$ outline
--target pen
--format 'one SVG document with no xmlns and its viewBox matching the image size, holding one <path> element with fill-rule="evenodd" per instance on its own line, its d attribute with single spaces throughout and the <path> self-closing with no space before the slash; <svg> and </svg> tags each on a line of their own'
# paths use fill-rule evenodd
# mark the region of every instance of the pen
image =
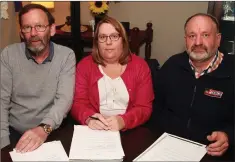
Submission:
<svg viewBox="0 0 235 162">
<path fill-rule="evenodd" d="M 99 120 L 100 119 L 96 117 L 90 116 L 90 118 L 95 120 Z"/>
<path fill-rule="evenodd" d="M 102 122 L 98 117 L 89 116 L 89 118 L 96 120 L 98 120 L 106 126 L 108 126 Z"/>
</svg>

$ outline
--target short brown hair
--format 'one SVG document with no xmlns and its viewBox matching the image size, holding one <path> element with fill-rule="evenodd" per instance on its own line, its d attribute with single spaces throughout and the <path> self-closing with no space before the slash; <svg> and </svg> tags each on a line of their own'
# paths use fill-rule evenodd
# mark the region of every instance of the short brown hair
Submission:
<svg viewBox="0 0 235 162">
<path fill-rule="evenodd" d="M 39 9 L 43 11 L 47 16 L 49 24 L 50 25 L 54 24 L 55 22 L 55 20 L 51 13 L 49 12 L 47 8 L 39 4 L 28 4 L 26 5 L 20 10 L 19 15 L 19 23 L 21 27 L 22 25 L 22 16 L 30 11 L 34 9 Z"/>
<path fill-rule="evenodd" d="M 105 64 L 102 57 L 99 52 L 98 47 L 98 39 L 99 29 L 102 24 L 105 23 L 111 24 L 120 35 L 120 38 L 122 38 L 123 44 L 123 52 L 119 59 L 119 63 L 122 65 L 124 65 L 128 63 L 129 56 L 131 55 L 130 49 L 129 48 L 129 44 L 127 36 L 125 29 L 121 23 L 115 19 L 111 17 L 107 16 L 105 16 L 97 25 L 96 30 L 94 36 L 93 43 L 92 56 L 95 63 L 105 66 Z"/>
</svg>

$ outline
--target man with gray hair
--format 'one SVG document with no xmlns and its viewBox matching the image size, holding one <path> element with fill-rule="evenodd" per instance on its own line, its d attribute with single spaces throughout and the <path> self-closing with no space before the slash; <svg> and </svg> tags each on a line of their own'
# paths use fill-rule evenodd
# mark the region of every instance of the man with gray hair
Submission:
<svg viewBox="0 0 235 162">
<path fill-rule="evenodd" d="M 218 49 L 220 44 L 221 36 L 219 32 L 219 26 L 217 20 L 213 16 L 201 13 L 194 15 L 187 19 L 184 27 L 185 35 L 186 51 L 182 53 L 175 55 L 168 59 L 160 70 L 154 83 L 156 87 L 155 98 L 152 117 L 159 129 L 174 134 L 202 143 L 207 144 L 207 153 L 212 156 L 221 156 L 226 152 L 228 148 L 233 148 L 234 140 L 234 56 L 221 53 Z"/>
<path fill-rule="evenodd" d="M 30 4 L 23 7 L 19 14 L 20 35 L 24 42 L 10 45 L 5 48 L 1 54 L 1 149 L 11 143 L 16 143 L 16 150 L 23 153 L 25 152 L 32 151 L 44 143 L 51 132 L 59 127 L 66 116 L 71 107 L 74 92 L 75 78 L 75 69 L 76 61 L 74 52 L 68 48 L 54 43 L 50 41 L 50 37 L 54 35 L 56 30 L 55 28 L 54 19 L 50 12 L 43 6 L 36 4 Z"/>
</svg>

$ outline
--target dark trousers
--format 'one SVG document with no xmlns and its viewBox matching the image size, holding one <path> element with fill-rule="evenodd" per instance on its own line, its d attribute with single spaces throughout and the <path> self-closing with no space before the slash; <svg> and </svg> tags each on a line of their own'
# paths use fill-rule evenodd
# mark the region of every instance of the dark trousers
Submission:
<svg viewBox="0 0 235 162">
<path fill-rule="evenodd" d="M 17 131 L 13 128 L 11 126 L 9 127 L 10 137 L 10 142 L 13 147 L 15 147 L 15 146 L 21 137 L 23 135 L 21 133 Z"/>
</svg>

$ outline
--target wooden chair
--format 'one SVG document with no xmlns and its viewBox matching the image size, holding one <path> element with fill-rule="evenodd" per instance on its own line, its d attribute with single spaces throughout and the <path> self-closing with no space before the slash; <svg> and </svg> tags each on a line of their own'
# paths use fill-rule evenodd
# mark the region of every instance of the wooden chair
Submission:
<svg viewBox="0 0 235 162">
<path fill-rule="evenodd" d="M 146 30 L 139 30 L 139 28 L 138 27 L 134 27 L 134 28 L 130 30 L 130 34 L 129 39 L 130 47 L 131 51 L 137 55 L 139 55 L 139 50 L 142 45 L 145 44 L 145 59 L 148 60 L 151 58 L 151 45 L 153 37 L 153 35 L 152 22 L 151 24 L 150 22 L 146 24 L 147 28 Z"/>
</svg>

